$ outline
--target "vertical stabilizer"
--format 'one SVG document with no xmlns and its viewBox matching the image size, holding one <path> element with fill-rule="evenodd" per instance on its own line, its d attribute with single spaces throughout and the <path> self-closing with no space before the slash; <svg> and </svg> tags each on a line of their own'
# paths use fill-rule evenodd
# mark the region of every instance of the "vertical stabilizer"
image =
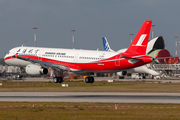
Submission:
<svg viewBox="0 0 180 120">
<path fill-rule="evenodd" d="M 111 49 L 106 37 L 102 37 L 104 50 L 107 51 L 114 51 Z"/>
<path fill-rule="evenodd" d="M 146 20 L 148 21 L 145 21 L 137 34 L 127 50 L 124 52 L 128 54 L 139 55 L 144 55 L 146 54 L 146 50 L 148 42 L 150 32 L 152 21 Z"/>
</svg>

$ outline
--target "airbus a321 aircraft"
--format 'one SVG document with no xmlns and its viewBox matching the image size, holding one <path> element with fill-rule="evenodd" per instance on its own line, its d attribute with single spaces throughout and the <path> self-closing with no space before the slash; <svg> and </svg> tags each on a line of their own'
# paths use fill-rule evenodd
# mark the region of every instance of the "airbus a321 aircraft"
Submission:
<svg viewBox="0 0 180 120">
<path fill-rule="evenodd" d="M 137 34 L 129 47 L 126 51 L 122 53 L 90 50 L 63 49 L 55 48 L 32 47 L 16 47 L 10 50 L 8 54 L 6 55 L 4 59 L 6 63 L 10 65 L 22 67 L 26 67 L 26 70 L 27 74 L 32 75 L 48 74 L 48 68 L 51 68 L 54 72 L 53 74 L 55 83 L 62 83 L 63 79 L 63 73 L 64 71 L 68 71 L 73 72 L 78 75 L 86 75 L 85 82 L 88 83 L 93 83 L 94 81 L 94 77 L 90 76 L 95 72 L 100 72 L 104 73 L 113 72 L 123 71 L 125 69 L 129 69 L 140 66 L 144 65 L 153 61 L 154 58 L 151 57 L 146 55 L 146 50 L 150 31 L 152 22 L 152 21 L 147 20 L 149 21 L 145 21 Z"/>
</svg>

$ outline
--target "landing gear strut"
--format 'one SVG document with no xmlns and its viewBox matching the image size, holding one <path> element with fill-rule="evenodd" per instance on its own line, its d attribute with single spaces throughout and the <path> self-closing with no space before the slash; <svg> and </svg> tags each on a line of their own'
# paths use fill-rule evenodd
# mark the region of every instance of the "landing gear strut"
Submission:
<svg viewBox="0 0 180 120">
<path fill-rule="evenodd" d="M 94 81 L 94 77 L 86 77 L 85 80 L 86 83 L 93 83 Z"/>
<path fill-rule="evenodd" d="M 63 78 L 61 77 L 56 77 L 53 79 L 54 83 L 62 83 L 63 82 Z"/>
</svg>

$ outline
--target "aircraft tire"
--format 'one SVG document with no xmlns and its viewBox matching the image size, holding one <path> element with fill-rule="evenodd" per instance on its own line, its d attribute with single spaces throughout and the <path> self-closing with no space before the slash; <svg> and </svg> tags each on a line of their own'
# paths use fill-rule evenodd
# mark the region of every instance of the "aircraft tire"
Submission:
<svg viewBox="0 0 180 120">
<path fill-rule="evenodd" d="M 54 83 L 58 83 L 59 81 L 59 77 L 56 77 L 53 79 Z"/>
<path fill-rule="evenodd" d="M 124 77 L 120 76 L 119 75 L 119 79 L 124 79 Z"/>
<path fill-rule="evenodd" d="M 89 77 L 90 79 L 89 83 L 93 83 L 94 81 L 94 77 Z"/>
<path fill-rule="evenodd" d="M 86 83 L 89 83 L 90 81 L 90 77 L 86 77 L 85 80 Z"/>
<path fill-rule="evenodd" d="M 63 82 L 63 78 L 61 77 L 59 77 L 59 83 L 62 83 Z"/>
</svg>

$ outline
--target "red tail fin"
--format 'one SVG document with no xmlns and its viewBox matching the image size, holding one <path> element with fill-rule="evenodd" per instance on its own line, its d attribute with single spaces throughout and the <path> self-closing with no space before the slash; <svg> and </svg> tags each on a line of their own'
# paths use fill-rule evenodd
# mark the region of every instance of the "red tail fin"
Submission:
<svg viewBox="0 0 180 120">
<path fill-rule="evenodd" d="M 149 37 L 151 27 L 152 21 L 145 21 L 137 34 L 127 50 L 126 49 L 125 53 L 131 54 L 135 55 L 133 54 L 140 55 L 144 55 L 146 54 L 146 50 Z"/>
</svg>

